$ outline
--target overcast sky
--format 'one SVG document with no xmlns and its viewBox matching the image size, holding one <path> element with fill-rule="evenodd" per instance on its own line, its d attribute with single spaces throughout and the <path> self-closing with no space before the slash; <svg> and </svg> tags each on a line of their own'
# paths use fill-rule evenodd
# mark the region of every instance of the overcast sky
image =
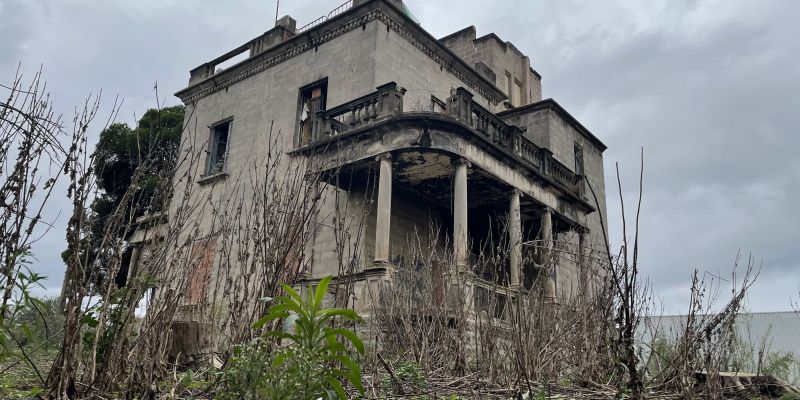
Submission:
<svg viewBox="0 0 800 400">
<path fill-rule="evenodd" d="M 530 56 L 533 67 L 543 76 L 543 97 L 555 99 L 608 145 L 605 162 L 611 236 L 617 244 L 621 239 L 614 163 L 620 162 L 624 193 L 631 209 L 635 200 L 640 148 L 645 152 L 645 186 L 641 232 L 641 267 L 663 301 L 665 313 L 681 313 L 686 309 L 689 278 L 693 269 L 729 276 L 738 251 L 746 258 L 750 253 L 763 269 L 747 303 L 750 311 L 787 311 L 800 283 L 800 174 L 800 22 L 800 2 L 759 0 L 589 1 L 543 0 L 493 1 L 461 0 L 457 1 L 406 0 L 407 4 L 425 29 L 438 38 L 469 25 L 475 25 L 479 35 L 494 32 Z M 171 94 L 187 85 L 189 70 L 272 28 L 275 17 L 275 0 L 216 1 L 186 0 L 107 1 L 101 0 L 0 0 L 0 83 L 9 83 L 19 62 L 29 75 L 42 65 L 56 108 L 68 118 L 86 95 L 103 89 L 106 111 L 117 94 L 126 100 L 118 120 L 130 123 L 156 102 L 153 86 L 158 81 L 160 99 L 170 106 L 179 103 Z M 63 230 L 67 216 L 65 199 L 49 210 L 57 227 L 34 248 L 38 269 L 49 276 L 50 293 L 57 293 L 64 270 L 58 254 L 65 247 Z M 338 6 L 338 2 L 282 0 L 280 14 L 290 14 L 302 25 Z"/>
</svg>

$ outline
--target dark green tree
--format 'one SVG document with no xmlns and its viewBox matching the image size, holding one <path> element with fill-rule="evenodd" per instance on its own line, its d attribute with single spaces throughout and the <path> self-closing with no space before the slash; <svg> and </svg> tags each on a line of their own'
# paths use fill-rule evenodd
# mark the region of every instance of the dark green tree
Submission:
<svg viewBox="0 0 800 400">
<path fill-rule="evenodd" d="M 134 218 L 142 215 L 147 212 L 155 212 L 165 206 L 164 201 L 167 196 L 155 196 L 158 189 L 163 186 L 161 180 L 165 178 L 164 172 L 172 169 L 179 148 L 184 114 L 184 106 L 175 106 L 159 110 L 153 109 L 148 110 L 139 121 L 136 128 L 132 129 L 126 124 L 113 124 L 101 132 L 97 146 L 94 168 L 100 193 L 92 204 L 93 222 L 93 236 L 101 238 L 107 219 L 119 205 L 127 190 L 133 185 L 137 188 L 132 211 Z M 144 165 L 146 169 L 140 182 L 132 182 L 135 171 Z"/>
<path fill-rule="evenodd" d="M 91 221 L 91 231 L 82 250 L 88 252 L 89 265 L 97 256 L 97 250 L 104 236 L 108 220 L 119 206 L 129 188 L 135 188 L 132 201 L 125 205 L 126 219 L 132 221 L 146 213 L 157 212 L 165 207 L 170 194 L 163 191 L 170 185 L 162 180 L 170 179 L 179 148 L 184 116 L 184 106 L 175 106 L 170 108 L 148 110 L 133 129 L 124 123 L 112 124 L 102 131 L 96 147 L 93 169 L 97 181 L 98 193 L 92 204 L 89 217 Z M 143 168 L 139 179 L 134 183 L 134 175 L 138 168 Z M 102 280 L 102 276 L 88 277 L 95 282 Z M 110 232 L 118 237 L 123 235 L 122 231 Z M 66 251 L 62 256 L 66 259 L 68 255 Z"/>
</svg>

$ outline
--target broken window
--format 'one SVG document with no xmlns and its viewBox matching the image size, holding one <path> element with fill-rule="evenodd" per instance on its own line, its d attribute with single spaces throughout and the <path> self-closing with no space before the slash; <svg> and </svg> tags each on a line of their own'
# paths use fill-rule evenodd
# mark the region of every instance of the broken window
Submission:
<svg viewBox="0 0 800 400">
<path fill-rule="evenodd" d="M 225 171 L 225 164 L 227 156 L 230 133 L 232 124 L 232 120 L 227 120 L 211 127 L 211 134 L 209 146 L 209 154 L 206 175 L 212 175 L 221 173 Z"/>
<path fill-rule="evenodd" d="M 584 176 L 584 168 L 583 151 L 580 145 L 576 143 L 574 146 L 574 151 L 575 167 L 574 171 L 577 175 Z"/>
<path fill-rule="evenodd" d="M 300 91 L 298 123 L 299 129 L 299 145 L 302 146 L 309 144 L 312 140 L 313 134 L 313 127 L 317 111 L 325 111 L 327 92 L 327 78 L 302 88 Z"/>
<path fill-rule="evenodd" d="M 191 255 L 191 271 L 188 280 L 188 290 L 185 296 L 187 305 L 193 305 L 202 303 L 207 295 L 211 272 L 216 250 L 216 237 L 196 241 L 192 246 Z"/>
</svg>

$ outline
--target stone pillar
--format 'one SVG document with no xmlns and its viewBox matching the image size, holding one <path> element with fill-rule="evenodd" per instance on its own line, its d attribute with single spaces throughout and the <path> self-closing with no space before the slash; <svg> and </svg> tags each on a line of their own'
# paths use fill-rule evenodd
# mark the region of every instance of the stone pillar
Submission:
<svg viewBox="0 0 800 400">
<path fill-rule="evenodd" d="M 377 207 L 376 215 L 375 242 L 375 247 L 374 264 L 388 264 L 390 255 L 390 231 L 391 209 L 392 187 L 392 173 L 391 156 L 388 152 L 375 158 L 379 163 L 379 181 Z"/>
<path fill-rule="evenodd" d="M 518 287 L 520 284 L 520 274 L 522 259 L 522 232 L 520 210 L 520 198 L 521 194 L 519 190 L 514 189 L 510 196 L 508 227 L 509 237 L 509 246 L 510 276 L 509 282 L 511 287 Z"/>
<path fill-rule="evenodd" d="M 552 209 L 547 207 L 543 210 L 541 218 L 542 244 L 543 263 L 550 273 L 545 283 L 544 295 L 547 300 L 554 301 L 556 296 L 557 263 L 552 258 L 553 236 Z"/>
<path fill-rule="evenodd" d="M 454 217 L 453 226 L 453 238 L 455 263 L 458 270 L 462 271 L 466 269 L 468 258 L 468 218 L 467 177 L 467 171 L 470 166 L 469 162 L 463 159 L 459 159 L 454 163 L 455 167 L 453 205 L 453 213 Z"/>
<path fill-rule="evenodd" d="M 296 32 L 296 20 L 289 15 L 285 15 L 276 21 L 275 25 L 276 27 L 280 26 L 284 28 L 293 34 Z"/>
</svg>

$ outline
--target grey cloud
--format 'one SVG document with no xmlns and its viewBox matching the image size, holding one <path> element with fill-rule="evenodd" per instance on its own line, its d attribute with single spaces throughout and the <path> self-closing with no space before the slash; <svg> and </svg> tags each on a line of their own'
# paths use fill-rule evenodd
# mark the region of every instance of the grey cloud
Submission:
<svg viewBox="0 0 800 400">
<path fill-rule="evenodd" d="M 792 17 L 799 6 L 782 2 L 760 3 L 757 9 L 744 2 L 666 2 L 657 10 L 634 10 L 629 2 L 603 2 L 602 6 L 563 2 L 546 2 L 520 7 L 540 12 L 516 12 L 503 4 L 495 15 L 505 13 L 502 22 L 493 16 L 475 15 L 478 32 L 496 32 L 531 56 L 535 68 L 544 75 L 544 96 L 554 97 L 610 146 L 605 154 L 612 237 L 620 243 L 620 218 L 613 162 L 621 161 L 624 192 L 630 209 L 635 200 L 640 147 L 645 151 L 645 196 L 642 227 L 642 268 L 673 310 L 685 306 L 689 276 L 694 268 L 730 273 L 737 251 L 752 251 L 757 260 L 764 260 L 762 273 L 751 297 L 751 306 L 760 309 L 787 309 L 787 297 L 776 302 L 764 287 L 787 286 L 782 280 L 796 278 L 800 265 L 796 243 L 800 214 L 792 204 L 799 198 L 800 157 L 795 156 L 800 140 L 793 132 L 799 121 L 800 102 L 794 94 L 800 89 L 800 41 L 789 39 L 799 34 Z"/>
</svg>

